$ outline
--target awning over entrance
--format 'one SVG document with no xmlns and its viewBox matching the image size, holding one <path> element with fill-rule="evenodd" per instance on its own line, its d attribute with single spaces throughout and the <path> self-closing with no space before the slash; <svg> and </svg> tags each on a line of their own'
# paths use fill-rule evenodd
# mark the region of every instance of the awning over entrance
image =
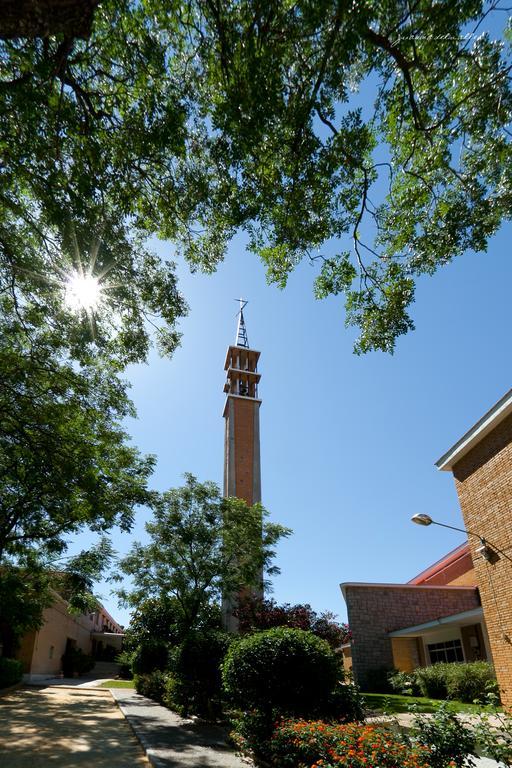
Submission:
<svg viewBox="0 0 512 768">
<path fill-rule="evenodd" d="M 120 633 L 98 632 L 92 632 L 90 637 L 98 642 L 101 641 L 104 647 L 109 646 L 113 647 L 117 650 L 122 650 L 122 645 L 125 635 Z"/>
<path fill-rule="evenodd" d="M 438 632 L 440 628 L 459 627 L 471 625 L 483 621 L 483 609 L 480 607 L 474 609 L 440 618 L 421 624 L 396 630 L 388 633 L 388 637 L 410 637 L 427 635 Z"/>
</svg>

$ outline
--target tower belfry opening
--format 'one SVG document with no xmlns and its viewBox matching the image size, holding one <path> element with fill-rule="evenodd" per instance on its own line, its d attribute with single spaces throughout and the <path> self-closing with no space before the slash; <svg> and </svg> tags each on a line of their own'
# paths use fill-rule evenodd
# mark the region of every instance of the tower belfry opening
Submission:
<svg viewBox="0 0 512 768">
<path fill-rule="evenodd" d="M 259 351 L 249 348 L 243 310 L 247 303 L 240 299 L 236 344 L 228 347 L 225 361 L 226 379 L 224 390 L 227 396 L 224 411 L 226 425 L 225 438 L 224 495 L 241 498 L 251 505 L 261 500 L 259 409 L 261 402 L 258 396 L 258 386 L 261 376 L 258 370 Z"/>
</svg>

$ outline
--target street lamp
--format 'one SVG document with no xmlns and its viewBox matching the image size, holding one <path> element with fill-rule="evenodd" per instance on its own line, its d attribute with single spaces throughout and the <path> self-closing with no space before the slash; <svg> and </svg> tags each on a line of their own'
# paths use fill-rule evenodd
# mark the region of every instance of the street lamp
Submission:
<svg viewBox="0 0 512 768">
<path fill-rule="evenodd" d="M 500 560 L 500 554 L 512 563 L 512 559 L 501 550 L 496 545 L 492 544 L 480 535 L 470 531 L 435 521 L 428 514 L 422 513 L 416 513 L 410 520 L 419 525 L 425 526 L 436 525 L 464 533 L 469 536 L 475 537 L 479 539 L 481 545 L 475 550 L 488 562 L 493 564 Z"/>
</svg>

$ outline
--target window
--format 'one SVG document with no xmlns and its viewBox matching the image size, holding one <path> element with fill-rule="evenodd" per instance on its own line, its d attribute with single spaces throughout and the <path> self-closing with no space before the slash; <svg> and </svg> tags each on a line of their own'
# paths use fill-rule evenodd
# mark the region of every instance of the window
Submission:
<svg viewBox="0 0 512 768">
<path fill-rule="evenodd" d="M 464 658 L 460 639 L 456 639 L 454 640 L 427 645 L 431 663 L 433 664 L 441 662 L 463 662 Z"/>
</svg>

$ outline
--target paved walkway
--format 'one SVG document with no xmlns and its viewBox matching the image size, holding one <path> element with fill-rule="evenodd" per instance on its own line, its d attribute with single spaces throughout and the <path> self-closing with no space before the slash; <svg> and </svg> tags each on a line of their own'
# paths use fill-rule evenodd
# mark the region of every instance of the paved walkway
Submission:
<svg viewBox="0 0 512 768">
<path fill-rule="evenodd" d="M 5 768 L 79 768 L 150 768 L 150 764 L 155 768 L 248 768 L 251 762 L 236 755 L 226 742 L 226 731 L 221 727 L 184 719 L 153 701 L 139 695 L 132 689 L 96 689 L 90 687 L 93 681 L 73 680 L 74 687 L 65 687 L 62 680 L 43 688 L 23 688 L 0 697 L 0 765 Z M 497 768 L 498 762 L 479 757 L 478 768 Z M 400 715 L 396 718 L 405 726 L 410 726 L 410 715 Z M 388 718 L 368 718 L 374 722 L 385 722 Z"/>
<path fill-rule="evenodd" d="M 110 689 L 143 746 L 154 768 L 248 768 L 252 763 L 237 756 L 226 742 L 226 731 L 219 726 L 202 724 L 193 720 L 186 720 L 167 709 L 129 689 Z"/>
<path fill-rule="evenodd" d="M 0 765 L 5 768 L 61 768 L 149 768 L 149 763 L 141 747 L 108 690 L 103 691 L 80 688 L 48 687 L 44 688 L 22 688 L 0 697 Z"/>
<path fill-rule="evenodd" d="M 226 742 L 226 731 L 221 727 L 184 719 L 149 699 L 139 695 L 132 689 L 101 689 L 89 687 L 96 682 L 104 681 L 62 680 L 55 679 L 46 687 L 25 687 L 0 697 L 0 767 L 5 768 L 48 768 L 49 764 L 57 768 L 139 768 L 181 768 L 247 768 L 251 763 L 237 756 Z"/>
</svg>

